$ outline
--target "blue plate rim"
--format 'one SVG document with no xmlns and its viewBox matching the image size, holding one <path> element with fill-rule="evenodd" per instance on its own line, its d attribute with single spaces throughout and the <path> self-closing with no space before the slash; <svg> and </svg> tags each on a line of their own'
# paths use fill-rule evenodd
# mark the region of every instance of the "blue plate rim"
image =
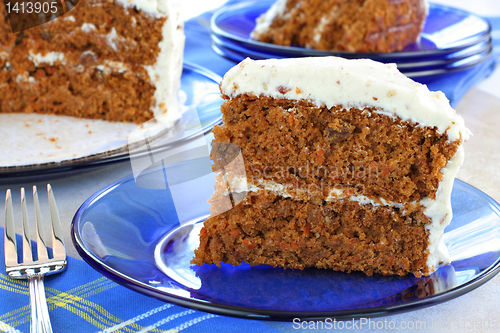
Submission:
<svg viewBox="0 0 500 333">
<path fill-rule="evenodd" d="M 0 167 L 0 184 L 6 182 L 10 183 L 17 179 L 22 182 L 32 179 L 37 180 L 41 177 L 53 176 L 62 173 L 79 172 L 84 169 L 121 162 L 129 158 L 129 154 L 128 149 L 122 149 L 118 152 L 110 152 L 87 156 L 76 160 L 70 160 L 57 163 L 47 163 L 36 165 L 4 167 Z M 183 70 L 189 70 L 202 75 L 218 83 L 222 80 L 221 76 L 205 68 L 191 62 L 183 61 Z M 168 144 L 168 146 L 178 145 L 202 133 L 207 133 L 212 130 L 214 126 L 222 123 L 222 114 L 219 117 L 197 131 L 177 141 Z M 165 145 L 157 148 L 164 149 Z"/>
<path fill-rule="evenodd" d="M 482 54 L 480 58 L 467 64 L 448 69 L 446 68 L 433 69 L 429 69 L 418 71 L 414 71 L 402 69 L 400 71 L 406 76 L 412 78 L 430 77 L 440 75 L 453 73 L 463 71 L 485 62 L 491 59 L 493 53 L 493 49 L 494 48 L 490 47 L 486 54 Z M 245 59 L 247 56 L 235 50 L 229 48 L 222 45 L 218 45 L 212 40 L 211 46 L 214 52 L 221 56 L 233 61 L 239 62 Z M 460 61 L 467 60 L 467 58 L 465 59 L 457 60 Z M 452 65 L 455 63 L 447 64 L 448 65 Z M 476 56 L 476 54 L 470 57 Z M 227 50 L 221 49 L 223 48 Z"/>
<path fill-rule="evenodd" d="M 486 270 L 480 275 L 462 285 L 440 294 L 430 296 L 403 304 L 351 310 L 331 311 L 282 311 L 255 309 L 238 306 L 231 306 L 198 300 L 188 299 L 156 289 L 142 282 L 136 280 L 100 262 L 100 260 L 87 250 L 77 228 L 82 216 L 87 208 L 102 196 L 123 184 L 134 179 L 132 174 L 111 184 L 96 192 L 84 202 L 76 212 L 71 224 L 71 235 L 72 241 L 79 254 L 88 264 L 106 277 L 117 283 L 141 294 L 177 305 L 204 312 L 247 319 L 290 322 L 296 318 L 303 320 L 324 320 L 328 318 L 339 320 L 347 320 L 388 316 L 425 308 L 445 302 L 463 295 L 481 286 L 500 273 L 500 257 Z M 473 191 L 488 203 L 500 217 L 500 204 L 488 195 L 475 187 L 458 179 L 454 179 L 467 189 Z M 148 171 L 153 173 L 157 168 Z"/>
<path fill-rule="evenodd" d="M 430 9 L 434 8 L 438 8 L 450 10 L 473 16 L 487 24 L 488 30 L 483 34 L 478 36 L 479 38 L 462 46 L 442 49 L 422 51 L 415 51 L 384 53 L 357 53 L 337 51 L 330 51 L 310 49 L 298 47 L 289 47 L 256 41 L 249 38 L 245 39 L 227 32 L 217 25 L 217 19 L 221 16 L 226 13 L 244 8 L 249 7 L 253 4 L 261 4 L 265 1 L 256 1 L 254 0 L 221 7 L 211 18 L 210 25 L 212 33 L 235 41 L 239 43 L 247 44 L 278 52 L 289 53 L 290 56 L 307 53 L 308 56 L 341 56 L 349 57 L 379 59 L 416 57 L 421 56 L 440 55 L 458 51 L 464 48 L 469 47 L 490 37 L 492 29 L 491 24 L 486 20 L 476 15 L 461 9 L 440 4 L 430 3 Z M 275 0 L 268 0 L 264 3 L 271 5 Z"/>
<path fill-rule="evenodd" d="M 470 48 L 479 46 L 476 50 L 467 52 L 463 56 L 463 54 L 445 59 L 436 59 L 411 62 L 404 61 L 406 62 L 397 62 L 398 69 L 409 70 L 415 68 L 443 66 L 448 66 L 459 61 L 462 61 L 479 54 L 484 54 L 488 51 L 493 50 L 493 39 L 491 38 L 485 40 L 470 47 Z M 240 54 L 247 54 L 251 59 L 253 54 L 261 58 L 268 58 L 269 54 L 248 49 L 241 45 L 227 39 L 225 40 L 220 38 L 226 38 L 219 35 L 211 34 L 211 39 L 212 45 L 217 45 L 215 47 L 229 49 Z M 457 52 L 467 51 L 468 47 L 464 49 Z M 394 62 L 385 60 L 387 64 Z"/>
</svg>

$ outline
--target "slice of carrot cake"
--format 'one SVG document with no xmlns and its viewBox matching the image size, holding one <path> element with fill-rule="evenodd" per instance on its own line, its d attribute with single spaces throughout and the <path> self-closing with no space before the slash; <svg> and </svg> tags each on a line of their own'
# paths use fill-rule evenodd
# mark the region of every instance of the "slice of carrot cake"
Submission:
<svg viewBox="0 0 500 333">
<path fill-rule="evenodd" d="M 324 50 L 356 52 L 390 52 L 402 50 L 405 46 L 418 40 L 428 13 L 428 5 L 426 0 L 353 0 L 349 1 L 341 0 L 277 0 L 269 10 L 258 18 L 256 26 L 251 35 L 254 39 L 264 42 L 287 46 L 296 46 Z"/>
<path fill-rule="evenodd" d="M 401 74 L 394 64 L 383 64 L 369 60 L 349 60 L 333 57 L 253 61 L 248 59 L 233 68 L 225 75 L 220 87 L 225 102 L 222 107 L 224 124 L 213 129 L 216 142 L 229 143 L 241 148 L 246 177 L 219 177 L 220 182 L 211 200 L 212 215 L 204 223 L 193 263 L 198 265 L 227 263 L 237 265 L 244 261 L 252 265 L 267 265 L 301 269 L 308 267 L 326 268 L 345 272 L 362 271 L 366 273 L 429 275 L 442 265 L 448 264 L 450 259 L 442 238 L 444 229 L 452 219 L 450 198 L 454 179 L 464 157 L 462 143 L 470 137 L 463 120 L 452 108 L 442 92 L 430 92 L 426 86 L 415 82 Z M 211 153 L 215 171 L 224 170 L 228 145 L 217 144 Z M 230 211 L 220 205 L 229 196 L 234 206 Z M 232 194 L 222 182 L 229 182 Z"/>
</svg>

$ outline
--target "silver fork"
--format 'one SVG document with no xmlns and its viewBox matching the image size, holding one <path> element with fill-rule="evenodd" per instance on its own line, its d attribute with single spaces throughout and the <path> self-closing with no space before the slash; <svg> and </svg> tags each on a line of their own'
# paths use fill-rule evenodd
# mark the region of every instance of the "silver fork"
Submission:
<svg viewBox="0 0 500 333">
<path fill-rule="evenodd" d="M 34 200 L 35 214 L 37 249 L 37 260 L 33 257 L 31 245 L 27 215 L 26 200 L 24 188 L 21 188 L 21 208 L 22 212 L 23 248 L 22 262 L 18 262 L 18 257 L 14 224 L 12 201 L 10 188 L 6 193 L 5 214 L 5 261 L 6 271 L 9 276 L 14 279 L 28 279 L 29 283 L 31 314 L 31 332 L 52 332 L 44 288 L 43 279 L 44 275 L 62 271 L 67 266 L 66 255 L 61 227 L 54 197 L 51 186 L 47 184 L 48 197 L 52 230 L 52 258 L 49 258 L 47 247 L 47 243 L 43 232 L 39 202 L 36 186 L 33 186 L 33 196 Z"/>
</svg>

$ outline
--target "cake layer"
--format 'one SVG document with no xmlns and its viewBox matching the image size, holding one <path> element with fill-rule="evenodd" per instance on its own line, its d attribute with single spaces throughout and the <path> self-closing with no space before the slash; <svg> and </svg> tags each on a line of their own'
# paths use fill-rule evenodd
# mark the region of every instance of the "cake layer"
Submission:
<svg viewBox="0 0 500 333">
<path fill-rule="evenodd" d="M 425 0 L 356 0 L 352 1 L 336 0 L 279 0 L 264 14 L 258 18 L 256 27 L 252 33 L 252 37 L 259 41 L 287 46 L 299 46 L 323 50 L 329 50 L 355 52 L 390 52 L 402 50 L 405 46 L 417 40 L 427 15 L 427 8 Z"/>
<path fill-rule="evenodd" d="M 42 62 L 33 61 L 25 57 L 20 59 L 10 58 L 8 62 L 6 60 L 0 61 L 0 80 L 4 96 L 0 102 L 0 112 L 6 113 L 23 111 L 27 112 L 46 113 L 96 119 L 142 123 L 154 117 L 152 109 L 155 101 L 154 96 L 155 88 L 150 79 L 146 70 L 142 67 L 131 68 L 122 63 L 109 63 L 102 65 L 93 62 L 94 55 L 88 51 L 82 58 L 88 60 L 77 63 L 66 62 L 63 54 L 56 55 L 50 60 L 41 58 Z"/>
<path fill-rule="evenodd" d="M 354 195 L 397 203 L 417 202 L 426 197 L 435 199 L 439 183 L 442 179 L 441 169 L 445 167 L 448 160 L 454 156 L 461 141 L 450 142 L 447 135 L 438 133 L 434 127 L 415 127 L 412 123 L 382 114 L 372 107 L 360 109 L 353 107 L 348 110 L 341 106 L 328 107 L 315 105 L 305 100 L 297 101 L 262 96 L 258 98 L 252 95 L 239 95 L 224 103 L 222 107 L 224 125 L 214 128 L 215 142 L 230 142 L 241 148 L 248 184 L 273 183 L 283 185 L 288 193 L 297 199 L 304 200 L 317 197 L 323 200 L 330 196 Z M 229 153 L 212 150 L 212 158 L 215 162 L 214 170 L 222 169 L 219 165 L 220 155 Z"/>
<path fill-rule="evenodd" d="M 92 51 L 100 58 L 105 58 L 112 61 L 139 63 L 145 65 L 151 65 L 155 63 L 160 50 L 159 44 L 162 39 L 162 29 L 167 19 L 167 16 L 159 17 L 143 12 L 136 11 L 133 7 L 124 8 L 119 1 L 87 0 L 81 0 L 75 9 L 55 20 L 22 32 L 17 35 L 9 34 L 7 40 L 1 40 L 3 48 L 12 48 L 17 44 L 22 43 L 34 53 L 64 52 L 69 61 L 77 61 L 80 54 L 84 51 Z"/>
<path fill-rule="evenodd" d="M 326 268 L 345 272 L 362 271 L 369 275 L 374 273 L 403 275 L 411 272 L 418 276 L 429 273 L 430 269 L 427 265 L 428 230 L 429 220 L 416 212 L 403 212 L 397 208 L 364 205 L 346 200 L 338 200 L 331 202 L 305 202 L 279 196 L 270 191 L 260 191 L 257 193 L 249 192 L 245 200 L 230 210 L 206 220 L 200 235 L 200 246 L 195 252 L 193 263 L 200 265 L 204 263 L 220 265 L 222 261 L 236 266 L 244 262 L 254 265 L 264 264 L 289 268 L 302 269 L 308 267 Z"/>
</svg>

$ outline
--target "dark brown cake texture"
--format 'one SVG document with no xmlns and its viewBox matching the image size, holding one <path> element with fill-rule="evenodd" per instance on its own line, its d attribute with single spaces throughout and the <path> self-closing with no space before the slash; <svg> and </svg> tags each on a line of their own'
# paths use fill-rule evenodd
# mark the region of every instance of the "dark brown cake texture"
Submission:
<svg viewBox="0 0 500 333">
<path fill-rule="evenodd" d="M 428 9 L 425 0 L 353 0 L 349 1 L 341 0 L 278 0 L 270 9 L 257 20 L 257 25 L 252 34 L 252 38 L 262 42 L 288 46 L 298 46 L 322 50 L 357 52 L 390 52 L 402 50 L 405 46 L 418 40 L 419 35 L 423 28 Z"/>
<path fill-rule="evenodd" d="M 216 142 L 230 143 L 240 147 L 244 162 L 246 177 L 226 186 L 229 177 L 220 177 L 212 199 L 212 216 L 204 222 L 200 237 L 200 245 L 192 262 L 198 265 L 228 263 L 235 265 L 245 262 L 251 265 L 267 265 L 301 269 L 308 267 L 326 268 L 344 272 L 361 271 L 366 273 L 427 275 L 450 260 L 440 243 L 444 228 L 452 218 L 449 203 L 453 178 L 462 160 L 462 143 L 469 135 L 461 120 L 439 93 L 433 93 L 400 74 L 394 67 L 367 60 L 354 62 L 332 57 L 321 58 L 255 61 L 246 60 L 226 74 L 220 88 L 226 101 L 222 107 L 224 124 L 213 129 Z M 215 170 L 224 170 L 224 154 L 231 154 L 218 145 L 211 151 Z M 230 191 L 247 195 L 230 210 L 220 207 Z M 322 91 L 331 92 L 331 101 L 319 102 Z M 365 90 L 372 94 L 378 103 L 366 104 Z M 380 79 L 374 88 L 367 84 L 366 77 Z M 435 103 L 431 109 L 425 110 L 420 106 Z M 409 96 L 416 105 L 412 108 L 407 104 Z M 397 111 L 388 112 L 386 101 Z M 316 77 L 314 71 L 319 69 L 323 76 Z M 348 87 L 338 88 L 340 80 Z M 398 113 L 400 104 L 405 110 Z"/>
</svg>

